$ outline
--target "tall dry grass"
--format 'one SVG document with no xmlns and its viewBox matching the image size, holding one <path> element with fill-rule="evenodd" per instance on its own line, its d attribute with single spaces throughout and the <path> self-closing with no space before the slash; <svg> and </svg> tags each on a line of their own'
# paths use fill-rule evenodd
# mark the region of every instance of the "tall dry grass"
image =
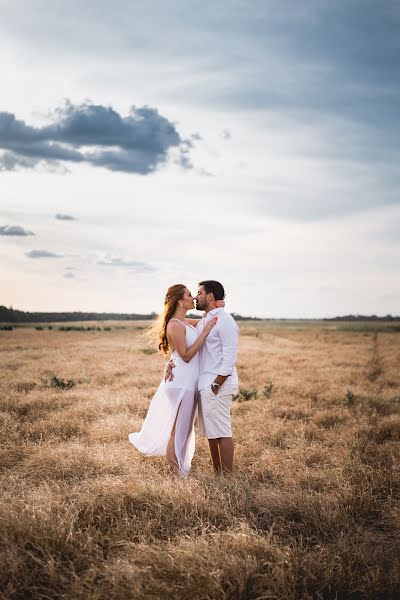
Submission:
<svg viewBox="0 0 400 600">
<path fill-rule="evenodd" d="M 49 599 L 78 600 L 169 599 L 400 598 L 400 493 L 399 460 L 400 418 L 400 334 L 381 327 L 294 323 L 276 324 L 247 322 L 241 324 L 239 371 L 241 387 L 259 394 L 246 402 L 244 393 L 233 405 L 233 423 L 236 445 L 236 472 L 232 478 L 216 478 L 212 475 L 206 442 L 199 439 L 189 482 L 169 478 L 164 459 L 142 457 L 127 441 L 127 433 L 139 428 L 161 375 L 165 359 L 149 352 L 137 324 L 109 331 L 64 331 L 28 328 L 0 332 L 1 456 L 0 588 L 5 599 Z M 57 381 L 72 382 L 68 388 L 57 386 Z"/>
</svg>

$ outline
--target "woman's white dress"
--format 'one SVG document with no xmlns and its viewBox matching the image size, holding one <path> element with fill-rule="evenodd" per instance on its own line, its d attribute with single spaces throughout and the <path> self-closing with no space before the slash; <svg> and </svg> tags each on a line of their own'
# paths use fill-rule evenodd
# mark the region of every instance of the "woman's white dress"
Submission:
<svg viewBox="0 0 400 600">
<path fill-rule="evenodd" d="M 175 364 L 173 371 L 174 381 L 166 381 L 162 380 L 152 399 L 140 432 L 129 433 L 129 440 L 138 450 L 147 455 L 166 455 L 167 445 L 176 419 L 175 438 L 175 452 L 181 475 L 186 478 L 189 472 L 195 449 L 194 421 L 197 404 L 197 388 L 199 376 L 199 357 L 198 353 L 187 363 L 182 360 L 176 350 L 171 354 Z M 195 327 L 179 321 L 186 329 L 186 346 L 191 347 L 198 337 Z"/>
</svg>

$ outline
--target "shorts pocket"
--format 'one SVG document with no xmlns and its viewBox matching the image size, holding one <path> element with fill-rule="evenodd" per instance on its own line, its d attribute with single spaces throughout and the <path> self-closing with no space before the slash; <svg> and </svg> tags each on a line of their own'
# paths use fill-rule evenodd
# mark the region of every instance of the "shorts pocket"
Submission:
<svg viewBox="0 0 400 600">
<path fill-rule="evenodd" d="M 229 408 L 232 404 L 233 397 L 230 393 L 229 395 L 223 395 L 218 398 L 219 402 L 225 406 L 229 406 Z"/>
</svg>

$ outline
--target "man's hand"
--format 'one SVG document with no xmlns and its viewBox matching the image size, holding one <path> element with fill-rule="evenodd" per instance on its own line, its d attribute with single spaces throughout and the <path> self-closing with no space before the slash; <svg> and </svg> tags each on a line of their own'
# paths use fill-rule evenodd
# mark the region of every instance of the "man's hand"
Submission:
<svg viewBox="0 0 400 600">
<path fill-rule="evenodd" d="M 218 395 L 220 387 L 218 386 L 213 383 L 212 385 L 211 383 L 211 389 L 213 393 L 215 396 Z"/>
<path fill-rule="evenodd" d="M 218 375 L 214 381 L 211 385 L 211 389 L 212 391 L 215 396 L 219 394 L 220 389 L 228 377 L 229 376 L 222 375 Z"/>
<path fill-rule="evenodd" d="M 173 372 L 173 368 L 175 368 L 175 364 L 171 358 L 166 364 L 164 372 L 164 380 L 167 381 L 172 381 L 174 378 Z"/>
</svg>

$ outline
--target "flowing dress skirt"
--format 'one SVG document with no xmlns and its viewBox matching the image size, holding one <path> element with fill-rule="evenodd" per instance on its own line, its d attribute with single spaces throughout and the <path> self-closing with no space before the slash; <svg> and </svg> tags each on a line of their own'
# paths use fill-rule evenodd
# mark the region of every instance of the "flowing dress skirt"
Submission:
<svg viewBox="0 0 400 600">
<path fill-rule="evenodd" d="M 152 399 L 140 432 L 129 433 L 129 440 L 142 454 L 165 456 L 172 430 L 175 422 L 175 451 L 180 473 L 185 479 L 188 475 L 195 449 L 194 419 L 197 407 L 198 397 L 197 386 L 199 374 L 199 363 L 197 354 L 189 363 L 185 363 L 175 351 L 172 355 L 176 366 L 173 371 L 174 377 L 173 381 L 169 382 L 162 381 Z M 192 345 L 197 338 L 196 329 L 187 327 L 186 340 L 188 346 Z"/>
</svg>

